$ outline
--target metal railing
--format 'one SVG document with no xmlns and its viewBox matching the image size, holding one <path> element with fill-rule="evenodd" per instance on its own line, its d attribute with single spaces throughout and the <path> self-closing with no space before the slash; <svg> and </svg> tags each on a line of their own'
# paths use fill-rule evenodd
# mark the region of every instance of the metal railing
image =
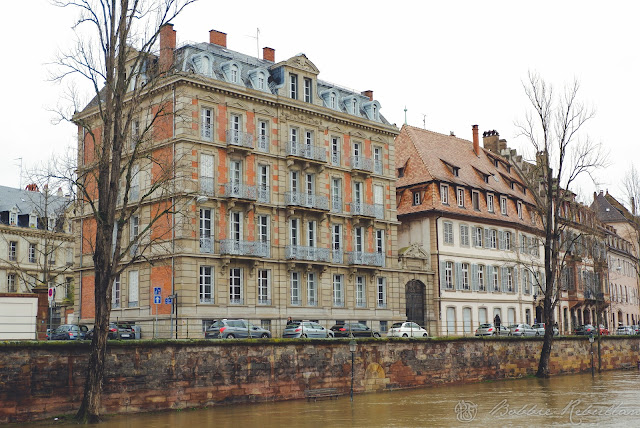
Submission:
<svg viewBox="0 0 640 428">
<path fill-rule="evenodd" d="M 213 238 L 211 237 L 200 237 L 200 252 L 203 253 L 213 253 Z"/>
<path fill-rule="evenodd" d="M 374 166 L 373 170 L 375 174 L 382 175 L 383 173 L 383 165 L 382 161 L 378 160 L 374 160 L 373 164 Z"/>
<path fill-rule="evenodd" d="M 342 264 L 344 261 L 344 251 L 342 250 L 338 250 L 334 249 L 331 251 L 332 261 L 334 263 L 338 263 Z"/>
<path fill-rule="evenodd" d="M 354 169 L 371 172 L 373 171 L 373 162 L 371 158 L 368 158 L 361 155 L 356 156 L 351 156 L 350 160 L 352 169 Z"/>
<path fill-rule="evenodd" d="M 331 198 L 331 212 L 338 213 L 342 213 L 343 211 L 343 201 L 341 197 L 337 197 L 335 196 Z"/>
<path fill-rule="evenodd" d="M 253 149 L 253 135 L 237 130 L 226 130 L 226 140 L 229 145 Z"/>
<path fill-rule="evenodd" d="M 287 155 L 291 156 L 295 156 L 322 162 L 326 162 L 327 155 L 325 147 L 299 143 L 300 142 L 290 141 L 288 145 Z"/>
<path fill-rule="evenodd" d="M 289 245 L 285 247 L 285 258 L 289 259 L 329 262 L 329 249 L 313 247 L 303 246 Z"/>
<path fill-rule="evenodd" d="M 265 135 L 259 135 L 257 139 L 257 149 L 260 151 L 264 152 L 268 152 L 269 150 L 268 148 L 270 140 L 269 141 L 269 136 Z"/>
<path fill-rule="evenodd" d="M 212 177 L 200 177 L 200 192 L 206 195 L 210 196 L 214 196 L 214 178 Z"/>
<path fill-rule="evenodd" d="M 384 206 L 381 204 L 368 204 L 356 201 L 351 203 L 351 214 L 370 217 L 374 217 L 380 219 L 384 218 Z"/>
<path fill-rule="evenodd" d="M 255 241 L 236 240 L 232 239 L 220 240 L 220 254 L 235 255 L 240 255 L 256 257 L 268 257 L 269 244 Z"/>
<path fill-rule="evenodd" d="M 290 192 L 285 192 L 285 205 L 291 205 L 312 208 L 323 210 L 328 210 L 329 208 L 328 197 L 321 195 L 317 195 L 314 193 Z"/>
<path fill-rule="evenodd" d="M 232 182 L 230 183 L 225 183 L 223 191 L 222 197 L 232 197 L 244 199 L 256 200 L 256 186 L 248 186 L 241 183 L 236 183 Z"/>
<path fill-rule="evenodd" d="M 339 152 L 337 153 L 333 153 L 332 151 L 331 156 L 331 164 L 337 166 L 341 165 L 340 164 L 341 157 Z"/>
<path fill-rule="evenodd" d="M 270 201 L 270 187 L 265 185 L 260 185 L 256 187 L 257 195 L 257 201 L 263 203 L 269 203 Z"/>
<path fill-rule="evenodd" d="M 384 267 L 384 254 L 375 252 L 374 253 L 359 251 L 355 251 L 351 252 L 347 252 L 348 264 L 353 265 L 360 265 L 375 266 Z"/>
</svg>

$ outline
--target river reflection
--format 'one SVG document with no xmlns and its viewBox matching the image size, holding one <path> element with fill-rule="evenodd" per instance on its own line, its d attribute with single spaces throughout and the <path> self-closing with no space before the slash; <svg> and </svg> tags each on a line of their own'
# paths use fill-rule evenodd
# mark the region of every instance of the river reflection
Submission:
<svg viewBox="0 0 640 428">
<path fill-rule="evenodd" d="M 103 428 L 226 427 L 377 427 L 520 426 L 534 427 L 541 426 L 640 426 L 640 408 L 638 394 L 640 387 L 640 374 L 634 370 L 598 374 L 592 379 L 591 374 L 560 376 L 544 380 L 532 378 L 465 385 L 438 387 L 355 395 L 353 404 L 346 395 L 333 400 L 310 402 L 302 400 L 245 405 L 218 406 L 214 408 L 150 414 L 115 416 L 99 426 Z"/>
</svg>

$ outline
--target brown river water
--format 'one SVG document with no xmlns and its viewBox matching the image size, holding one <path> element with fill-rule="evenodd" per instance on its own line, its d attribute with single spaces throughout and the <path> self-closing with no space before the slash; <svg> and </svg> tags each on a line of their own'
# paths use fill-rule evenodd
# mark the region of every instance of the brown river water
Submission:
<svg viewBox="0 0 640 428">
<path fill-rule="evenodd" d="M 432 427 L 490 426 L 494 427 L 591 426 L 640 427 L 640 373 L 636 370 L 595 373 L 594 379 L 590 374 L 559 376 L 543 380 L 533 378 L 462 385 L 436 387 L 355 395 L 352 403 L 347 395 L 337 399 L 309 402 L 302 400 L 253 404 L 219 406 L 205 409 L 174 411 L 148 414 L 110 416 L 104 423 L 98 424 L 99 428 L 232 427 L 258 427 L 262 428 L 289 427 Z M 45 425 L 66 427 L 72 425 L 51 420 Z M 46 426 L 40 423 L 20 426 Z"/>
</svg>

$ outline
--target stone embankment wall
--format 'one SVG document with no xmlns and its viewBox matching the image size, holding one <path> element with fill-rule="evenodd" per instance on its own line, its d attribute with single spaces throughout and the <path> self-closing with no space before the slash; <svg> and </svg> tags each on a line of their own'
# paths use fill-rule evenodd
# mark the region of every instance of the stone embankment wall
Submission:
<svg viewBox="0 0 640 428">
<path fill-rule="evenodd" d="M 135 341 L 109 344 L 103 400 L 103 413 L 125 413 L 207 406 L 225 403 L 272 401 L 303 398 L 305 390 L 332 387 L 345 394 L 349 392 L 351 376 L 351 354 L 346 340 L 312 340 L 160 342 Z M 526 340 L 495 339 L 423 340 L 368 340 L 359 340 L 355 361 L 355 389 L 357 393 L 496 379 L 516 378 L 535 374 L 542 342 L 538 339 Z M 81 402 L 89 343 L 39 343 L 0 343 L 0 423 L 31 421 L 75 412 Z M 551 359 L 551 371 L 554 375 L 590 371 L 590 344 L 586 338 L 562 338 L 554 341 Z M 602 370 L 635 368 L 639 360 L 640 337 L 603 338 L 601 345 Z M 596 366 L 598 362 L 597 343 L 593 344 Z"/>
</svg>

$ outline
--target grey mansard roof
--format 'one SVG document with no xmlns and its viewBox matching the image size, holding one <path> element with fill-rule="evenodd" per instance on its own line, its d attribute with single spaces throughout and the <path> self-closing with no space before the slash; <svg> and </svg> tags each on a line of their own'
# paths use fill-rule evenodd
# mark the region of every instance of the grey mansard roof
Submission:
<svg viewBox="0 0 640 428">
<path fill-rule="evenodd" d="M 51 194 L 47 197 L 39 191 L 28 191 L 4 186 L 0 186 L 0 212 L 8 212 L 17 206 L 19 215 L 29 214 L 34 211 L 40 215 L 44 215 L 44 210 L 48 211 L 47 214 L 61 215 L 64 210 L 70 201 L 68 198 L 58 196 Z"/>
</svg>

